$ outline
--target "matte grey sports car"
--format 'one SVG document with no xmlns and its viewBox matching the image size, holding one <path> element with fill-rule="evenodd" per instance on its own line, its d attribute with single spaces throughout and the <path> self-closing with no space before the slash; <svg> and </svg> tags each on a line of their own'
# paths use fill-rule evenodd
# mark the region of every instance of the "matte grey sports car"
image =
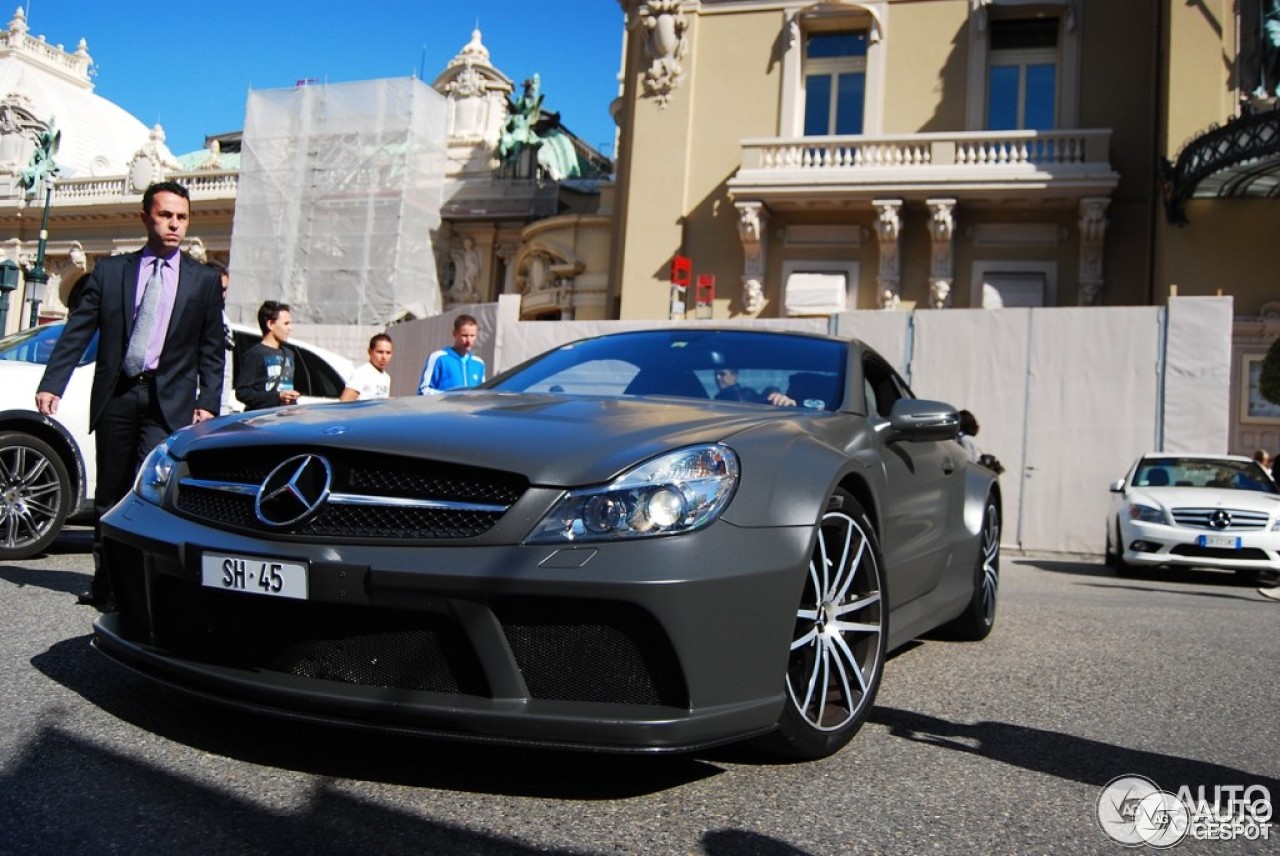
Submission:
<svg viewBox="0 0 1280 856">
<path fill-rule="evenodd" d="M 855 734 L 873 704 L 889 650 L 938 627 L 961 639 L 987 636 L 996 613 L 1001 497 L 992 472 L 966 463 L 952 406 L 917 399 L 884 359 L 856 341 L 806 335 L 687 327 L 610 335 L 562 346 L 473 389 L 433 397 L 281 409 L 223 418 L 177 432 L 145 462 L 133 493 L 103 518 L 105 553 L 119 607 L 95 623 L 95 645 L 108 656 L 158 681 L 233 705 L 289 716 L 470 739 L 631 751 L 685 750 L 751 737 L 791 757 L 816 758 L 835 752 Z"/>
</svg>

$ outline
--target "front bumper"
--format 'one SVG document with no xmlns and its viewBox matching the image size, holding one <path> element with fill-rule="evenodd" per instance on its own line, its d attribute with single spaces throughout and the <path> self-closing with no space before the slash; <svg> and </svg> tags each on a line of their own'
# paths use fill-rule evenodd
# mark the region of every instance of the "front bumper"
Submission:
<svg viewBox="0 0 1280 856">
<path fill-rule="evenodd" d="M 691 749 L 765 732 L 775 726 L 783 700 L 783 676 L 808 555 L 809 527 L 743 529 L 721 522 L 694 534 L 629 542 L 575 547 L 356 545 L 284 542 L 215 529 L 175 515 L 131 496 L 103 519 L 104 550 L 120 609 L 96 622 L 94 645 L 109 657 L 155 680 L 224 703 L 293 717 L 459 738 L 557 746 L 642 751 Z M 306 563 L 309 599 L 297 601 L 201 586 L 200 561 L 204 550 Z"/>
<path fill-rule="evenodd" d="M 1267 570 L 1280 571 L 1280 532 L 1255 530 L 1212 533 L 1197 529 L 1138 521 L 1121 520 L 1119 524 L 1124 560 L 1127 564 L 1150 567 L 1163 565 L 1217 568 L 1233 570 Z M 1199 542 L 1202 536 L 1220 534 L 1238 540 L 1238 547 L 1205 546 Z"/>
</svg>

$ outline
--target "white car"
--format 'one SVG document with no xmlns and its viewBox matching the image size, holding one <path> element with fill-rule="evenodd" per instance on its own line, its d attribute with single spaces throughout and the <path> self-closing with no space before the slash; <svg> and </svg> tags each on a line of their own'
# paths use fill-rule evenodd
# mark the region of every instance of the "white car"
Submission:
<svg viewBox="0 0 1280 856">
<path fill-rule="evenodd" d="M 34 408 L 35 393 L 49 358 L 65 324 L 53 323 L 20 331 L 0 340 L 0 560 L 22 559 L 43 552 L 57 536 L 66 521 L 91 520 L 96 474 L 95 444 L 88 430 L 88 409 L 97 348 L 95 337 L 68 382 L 56 418 L 41 416 Z M 353 368 L 351 361 L 317 347 L 290 341 L 298 356 L 294 386 L 302 393 L 301 403 L 337 400 Z M 262 338 L 257 329 L 234 324 L 235 361 Z"/>
<path fill-rule="evenodd" d="M 1110 484 L 1112 503 L 1107 526 L 1106 561 L 1122 575 L 1137 567 L 1188 566 L 1225 569 L 1252 575 L 1280 572 L 1280 488 L 1257 462 L 1242 456 L 1181 455 L 1152 453 L 1142 457 L 1132 466 L 1126 478 Z"/>
</svg>

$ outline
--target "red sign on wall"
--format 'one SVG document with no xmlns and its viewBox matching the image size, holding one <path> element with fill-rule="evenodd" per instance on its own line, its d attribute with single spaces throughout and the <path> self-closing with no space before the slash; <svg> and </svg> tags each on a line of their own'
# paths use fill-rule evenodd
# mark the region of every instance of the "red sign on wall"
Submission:
<svg viewBox="0 0 1280 856">
<path fill-rule="evenodd" d="M 691 281 L 692 262 L 690 258 L 676 254 L 673 259 L 671 267 L 671 284 L 685 288 L 689 286 Z"/>
<path fill-rule="evenodd" d="M 699 275 L 697 278 L 697 283 L 695 295 L 695 301 L 697 306 L 709 305 L 714 302 L 715 292 L 715 275 Z"/>
</svg>

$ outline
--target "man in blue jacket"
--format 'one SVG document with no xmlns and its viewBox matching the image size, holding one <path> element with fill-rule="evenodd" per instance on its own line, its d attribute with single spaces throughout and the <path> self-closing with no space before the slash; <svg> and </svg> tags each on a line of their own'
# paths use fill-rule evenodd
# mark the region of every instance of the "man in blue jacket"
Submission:
<svg viewBox="0 0 1280 856">
<path fill-rule="evenodd" d="M 452 389 L 477 386 L 486 380 L 484 361 L 472 352 L 478 333 L 478 323 L 472 315 L 460 314 L 455 318 L 453 326 L 454 345 L 432 352 L 426 360 L 418 389 L 418 395 L 429 395 L 438 394 Z"/>
</svg>

